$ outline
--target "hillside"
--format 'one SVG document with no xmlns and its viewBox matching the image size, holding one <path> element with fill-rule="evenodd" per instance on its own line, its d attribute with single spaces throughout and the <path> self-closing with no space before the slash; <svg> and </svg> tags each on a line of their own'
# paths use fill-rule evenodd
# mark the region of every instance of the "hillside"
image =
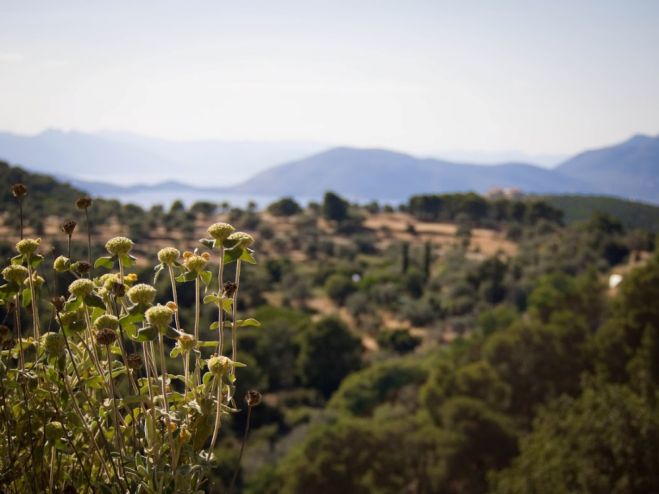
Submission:
<svg viewBox="0 0 659 494">
<path fill-rule="evenodd" d="M 474 191 L 482 194 L 495 187 L 511 187 L 535 193 L 584 192 L 590 191 L 590 187 L 580 180 L 567 178 L 559 173 L 527 164 L 513 163 L 490 166 L 461 164 L 431 159 L 421 159 L 405 154 L 379 149 L 360 149 L 341 147 L 317 154 L 305 159 L 281 165 L 262 172 L 232 189 L 237 192 L 259 194 L 320 196 L 325 190 L 332 190 L 355 199 L 402 200 L 414 194 Z"/>
<path fill-rule="evenodd" d="M 632 229 L 637 228 L 649 230 L 655 232 L 659 232 L 659 207 L 653 205 L 606 196 L 567 195 L 541 196 L 542 200 L 554 207 L 563 211 L 566 223 L 588 220 L 595 212 L 605 213 L 617 219 L 627 228 Z"/>
<path fill-rule="evenodd" d="M 583 152 L 561 164 L 556 170 L 574 179 L 581 180 L 592 185 L 599 193 L 655 203 L 659 202 L 659 136 L 653 137 L 642 135 L 637 135 L 622 143 L 600 149 Z"/>
<path fill-rule="evenodd" d="M 151 183 L 166 180 L 175 180 L 200 186 L 236 183 L 273 164 L 298 158 L 324 148 L 322 144 L 303 142 L 276 142 L 205 140 L 189 141 L 178 141 L 147 137 L 128 133 L 108 132 L 91 133 L 50 129 L 35 135 L 21 135 L 0 131 L 0 159 L 21 164 L 32 170 L 65 178 L 126 184 Z"/>
</svg>

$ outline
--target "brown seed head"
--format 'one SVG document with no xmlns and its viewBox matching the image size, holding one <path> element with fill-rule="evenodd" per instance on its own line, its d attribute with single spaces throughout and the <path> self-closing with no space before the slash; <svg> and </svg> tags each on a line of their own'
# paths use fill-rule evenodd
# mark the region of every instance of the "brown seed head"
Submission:
<svg viewBox="0 0 659 494">
<path fill-rule="evenodd" d="M 75 272 L 83 276 L 87 275 L 90 272 L 91 268 L 91 264 L 85 261 L 77 261 L 71 265 L 71 269 Z"/>
<path fill-rule="evenodd" d="M 110 328 L 102 328 L 97 331 L 95 335 L 96 341 L 98 345 L 104 345 L 108 346 L 112 344 L 116 339 L 116 334 L 114 330 Z"/>
<path fill-rule="evenodd" d="M 53 305 L 57 312 L 61 312 L 63 310 L 66 300 L 63 296 L 58 296 L 60 297 L 52 297 L 50 300 L 51 304 Z"/>
<path fill-rule="evenodd" d="M 83 196 L 77 199 L 75 204 L 77 208 L 81 210 L 85 210 L 89 208 L 92 204 L 92 198 L 88 196 Z"/>
<path fill-rule="evenodd" d="M 230 297 L 232 297 L 235 292 L 237 288 L 237 284 L 231 281 L 228 281 L 224 283 L 224 292 L 225 296 Z"/>
<path fill-rule="evenodd" d="M 77 222 L 73 220 L 69 219 L 69 220 L 64 221 L 60 227 L 61 231 L 69 236 L 71 236 L 73 233 L 77 225 Z"/>
<path fill-rule="evenodd" d="M 129 354 L 126 358 L 128 367 L 131 369 L 138 369 L 142 367 L 142 358 L 140 354 L 134 353 L 133 354 Z"/>
<path fill-rule="evenodd" d="M 12 185 L 11 190 L 13 196 L 19 199 L 23 198 L 27 194 L 28 190 L 26 186 L 22 183 L 19 183 Z"/>
<path fill-rule="evenodd" d="M 248 407 L 252 407 L 257 406 L 261 403 L 262 399 L 262 394 L 255 390 L 250 390 L 246 392 L 245 397 L 245 402 L 247 403 Z"/>
</svg>

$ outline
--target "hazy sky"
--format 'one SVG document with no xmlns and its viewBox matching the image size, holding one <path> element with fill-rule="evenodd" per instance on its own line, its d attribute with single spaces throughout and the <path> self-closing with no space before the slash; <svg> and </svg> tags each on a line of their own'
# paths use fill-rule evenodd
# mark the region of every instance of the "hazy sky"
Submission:
<svg viewBox="0 0 659 494">
<path fill-rule="evenodd" d="M 659 0 L 450 1 L 312 1 L 117 1 L 0 1 L 0 129 L 32 134 L 49 127 L 90 131 L 102 129 L 127 130 L 155 136 L 186 139 L 307 140 L 362 146 L 380 146 L 419 153 L 456 149 L 486 151 L 517 150 L 529 153 L 567 153 L 622 140 L 637 132 L 659 134 Z"/>
</svg>

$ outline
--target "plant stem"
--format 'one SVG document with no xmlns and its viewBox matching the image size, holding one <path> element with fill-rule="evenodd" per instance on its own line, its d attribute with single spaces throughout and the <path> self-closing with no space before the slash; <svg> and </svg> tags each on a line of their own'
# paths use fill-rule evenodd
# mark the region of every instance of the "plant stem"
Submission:
<svg viewBox="0 0 659 494">
<path fill-rule="evenodd" d="M 24 353 L 23 348 L 21 332 L 21 323 L 20 306 L 20 302 L 19 293 L 16 293 L 14 302 L 15 306 L 15 325 L 16 337 L 19 347 L 19 367 L 21 372 L 24 371 L 25 365 Z"/>
<path fill-rule="evenodd" d="M 241 262 L 239 258 L 236 262 L 235 283 L 235 290 L 233 295 L 232 312 L 232 324 L 231 328 L 232 330 L 231 334 L 232 338 L 232 360 L 235 362 L 237 359 L 237 308 L 238 301 L 239 281 L 241 269 Z M 232 366 L 230 371 L 232 375 L 235 375 L 235 366 Z"/>
<path fill-rule="evenodd" d="M 40 342 L 40 333 L 38 309 L 38 301 L 36 296 L 36 292 L 32 276 L 33 276 L 33 272 L 30 263 L 31 259 L 28 256 L 27 268 L 28 266 L 28 282 L 31 295 L 31 301 L 30 303 L 32 312 L 33 322 L 33 332 L 38 345 Z"/>
<path fill-rule="evenodd" d="M 87 230 L 88 242 L 88 261 L 91 266 L 92 264 L 92 256 L 91 235 L 91 226 L 89 218 L 88 209 L 89 208 L 85 208 L 85 213 Z M 90 278 L 91 276 L 91 268 L 90 270 Z"/>
<path fill-rule="evenodd" d="M 198 275 L 195 279 L 195 305 L 194 328 L 194 337 L 196 342 L 199 342 L 199 331 L 200 309 L 200 279 Z M 195 385 L 201 384 L 201 377 L 200 362 L 199 353 L 195 353 Z"/>
<path fill-rule="evenodd" d="M 223 289 L 224 256 L 224 247 L 220 247 L 220 255 L 218 271 L 218 291 L 217 295 L 219 300 L 218 304 L 218 328 L 219 332 L 218 341 L 218 347 L 217 354 L 221 356 L 223 352 L 224 340 L 224 311 L 222 303 Z"/>
<path fill-rule="evenodd" d="M 251 413 L 252 407 L 248 405 L 247 415 L 244 433 L 242 440 L 241 445 L 237 466 L 232 479 L 228 493 L 230 494 L 233 492 L 234 487 L 240 468 L 243 454 L 249 432 L 250 427 Z"/>
<path fill-rule="evenodd" d="M 169 413 L 169 406 L 166 388 L 166 384 L 168 377 L 164 349 L 164 344 L 162 332 L 159 329 L 158 336 L 159 348 L 161 364 L 161 387 L 166 415 L 165 420 L 168 433 L 168 438 L 170 443 L 170 447 L 172 459 L 172 469 L 176 470 L 176 458 L 174 446 L 173 435 L 170 427 L 171 419 Z"/>
<path fill-rule="evenodd" d="M 178 306 L 178 299 L 177 294 L 176 283 L 172 266 L 168 264 L 168 271 L 171 285 L 173 302 Z M 174 313 L 176 328 L 180 333 L 181 330 L 179 318 L 179 312 L 177 309 Z"/>
<path fill-rule="evenodd" d="M 108 378 L 111 396 L 110 397 L 113 409 L 115 426 L 115 438 L 117 442 L 117 447 L 124 457 L 125 453 L 121 434 L 121 429 L 119 421 L 119 414 L 116 402 L 114 383 L 112 373 L 112 363 L 111 358 L 110 345 L 106 345 L 106 353 L 108 372 Z"/>
<path fill-rule="evenodd" d="M 20 227 L 20 239 L 23 240 L 24 236 L 24 232 L 23 234 L 24 228 L 23 213 L 22 198 L 20 198 L 18 202 L 19 204 Z"/>
</svg>

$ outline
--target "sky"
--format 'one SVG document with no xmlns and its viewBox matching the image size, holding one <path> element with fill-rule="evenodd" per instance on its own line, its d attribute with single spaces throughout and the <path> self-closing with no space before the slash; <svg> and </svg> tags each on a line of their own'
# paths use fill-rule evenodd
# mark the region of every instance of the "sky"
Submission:
<svg viewBox="0 0 659 494">
<path fill-rule="evenodd" d="M 170 139 L 283 140 L 323 142 L 364 147 L 383 147 L 420 154 L 435 154 L 439 151 L 499 152 L 513 150 L 534 155 L 561 155 L 621 141 L 636 133 L 659 134 L 659 0 L 481 1 L 350 0 L 141 1 L 0 1 L 0 130 L 32 134 L 48 128 L 127 131 Z"/>
</svg>

